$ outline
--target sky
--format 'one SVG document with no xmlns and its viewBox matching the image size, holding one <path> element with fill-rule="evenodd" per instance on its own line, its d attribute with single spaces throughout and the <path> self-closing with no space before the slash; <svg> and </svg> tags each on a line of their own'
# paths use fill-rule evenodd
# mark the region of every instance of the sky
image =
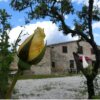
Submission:
<svg viewBox="0 0 100 100">
<path fill-rule="evenodd" d="M 32 20 L 33 21 L 29 24 L 25 25 L 25 19 L 26 15 L 24 11 L 22 12 L 14 11 L 9 5 L 10 0 L 0 0 L 0 9 L 6 9 L 9 14 L 13 16 L 12 17 L 10 21 L 11 25 L 12 25 L 12 29 L 9 34 L 10 38 L 10 43 L 12 43 L 16 40 L 18 36 L 22 29 L 23 30 L 25 31 L 23 32 L 29 32 L 27 33 L 32 34 L 34 31 L 38 26 L 42 28 L 44 28 L 44 29 L 46 36 L 45 40 L 47 41 L 47 44 L 52 44 L 64 42 L 69 41 L 77 40 L 78 38 L 77 36 L 73 38 L 72 39 L 71 34 L 67 35 L 68 36 L 63 35 L 62 31 L 58 31 L 58 26 L 50 21 L 47 17 L 47 19 L 34 20 L 36 19 Z M 96 22 L 92 24 L 93 28 L 94 37 L 97 44 L 100 45 L 100 21 L 98 22 Z M 88 0 L 72 0 L 75 9 L 79 9 L 80 7 L 83 3 L 87 5 L 88 5 Z M 73 27 L 72 23 L 73 24 L 71 21 L 75 16 L 70 15 L 70 16 L 65 15 L 66 23 L 68 23 L 71 27 L 72 29 Z M 93 0 L 95 1 L 94 5 L 98 5 L 100 8 L 100 0 Z M 24 37 L 21 39 L 23 40 L 26 38 Z M 24 28 L 22 27 L 20 26 L 24 26 Z"/>
</svg>

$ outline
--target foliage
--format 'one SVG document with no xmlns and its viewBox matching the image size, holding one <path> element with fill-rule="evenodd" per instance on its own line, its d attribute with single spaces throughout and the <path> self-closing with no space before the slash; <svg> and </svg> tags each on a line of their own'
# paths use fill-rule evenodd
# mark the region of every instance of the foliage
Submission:
<svg viewBox="0 0 100 100">
<path fill-rule="evenodd" d="M 11 27 L 8 21 L 11 17 L 5 10 L 6 9 L 0 9 L 0 98 L 4 98 L 4 96 L 8 88 L 9 83 L 8 85 L 9 73 L 9 68 L 11 63 L 13 59 L 13 55 L 11 51 L 10 52 L 10 47 L 9 43 L 8 39 L 9 41 L 9 36 L 7 30 L 8 32 L 11 28 Z"/>
</svg>

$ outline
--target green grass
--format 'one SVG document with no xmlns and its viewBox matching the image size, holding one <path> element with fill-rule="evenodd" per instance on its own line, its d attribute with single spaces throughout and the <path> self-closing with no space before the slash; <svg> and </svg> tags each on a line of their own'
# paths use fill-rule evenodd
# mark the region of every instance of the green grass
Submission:
<svg viewBox="0 0 100 100">
<path fill-rule="evenodd" d="M 59 75 L 53 74 L 49 74 L 51 75 L 21 75 L 19 78 L 19 80 L 26 79 L 39 79 L 50 78 L 54 78 L 61 77 L 74 76 L 78 74 L 57 74 Z"/>
<path fill-rule="evenodd" d="M 97 96 L 93 96 L 92 99 L 99 99 L 100 100 L 100 95 L 95 95 Z"/>
</svg>

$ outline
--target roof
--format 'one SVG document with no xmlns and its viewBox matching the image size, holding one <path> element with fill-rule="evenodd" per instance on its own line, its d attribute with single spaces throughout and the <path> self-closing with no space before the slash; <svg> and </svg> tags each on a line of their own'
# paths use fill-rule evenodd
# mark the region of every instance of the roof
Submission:
<svg viewBox="0 0 100 100">
<path fill-rule="evenodd" d="M 72 43 L 77 41 L 75 40 L 73 41 L 69 41 L 58 43 L 46 45 L 49 46 L 47 47 L 52 46 L 64 44 L 67 44 Z"/>
<path fill-rule="evenodd" d="M 69 41 L 58 43 L 46 45 L 48 46 L 46 47 L 53 46 L 64 44 L 67 44 L 77 42 L 77 40 L 73 40 L 75 41 Z M 99 44 L 98 47 L 100 48 Z M 82 41 L 85 42 L 87 41 Z"/>
</svg>

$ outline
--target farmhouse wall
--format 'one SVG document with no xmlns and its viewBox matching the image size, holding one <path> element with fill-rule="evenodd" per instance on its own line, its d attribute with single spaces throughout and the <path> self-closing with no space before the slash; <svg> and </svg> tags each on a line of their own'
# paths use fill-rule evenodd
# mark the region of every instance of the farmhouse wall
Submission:
<svg viewBox="0 0 100 100">
<path fill-rule="evenodd" d="M 46 74 L 57 73 L 55 72 L 59 73 L 70 72 L 71 70 L 72 69 L 75 73 L 77 71 L 77 67 L 73 56 L 73 52 L 77 52 L 78 46 L 76 42 L 77 41 L 70 41 L 72 42 L 67 42 L 55 44 L 49 45 L 47 46 L 45 54 L 43 58 L 40 63 L 39 63 L 36 65 L 32 65 L 30 71 L 27 72 L 32 72 L 32 74 Z M 83 53 L 78 55 L 82 56 L 83 55 L 89 57 L 91 59 L 93 60 L 91 61 L 95 61 L 95 57 L 93 53 L 92 48 L 87 42 L 83 41 L 81 41 L 80 44 L 81 47 L 82 45 Z M 18 70 L 16 69 L 18 69 L 17 65 L 18 59 L 16 55 L 14 61 L 11 65 L 11 68 L 14 69 Z M 66 47 L 67 49 L 67 51 L 65 52 L 63 52 L 63 47 Z M 71 69 L 71 67 L 71 62 L 73 62 L 73 65 Z"/>
<path fill-rule="evenodd" d="M 39 63 L 36 65 L 32 65 L 31 67 L 31 71 L 35 74 L 51 74 L 51 61 L 50 48 L 47 47 L 46 50 L 45 54 L 43 58 L 40 63 Z"/>
<path fill-rule="evenodd" d="M 52 71 L 57 72 L 66 72 L 70 71 L 70 61 L 73 61 L 74 63 L 74 65 L 72 69 L 73 69 L 75 72 L 77 68 L 76 65 L 75 60 L 74 62 L 73 52 L 76 52 L 78 48 L 76 41 L 72 41 L 72 42 L 61 43 L 48 46 L 52 49 L 50 49 L 51 53 L 51 63 L 55 64 L 53 65 L 55 66 L 51 66 Z M 82 45 L 83 53 L 78 55 L 80 55 L 80 56 L 84 55 L 90 58 L 94 61 L 95 61 L 95 57 L 94 54 L 91 54 L 91 50 L 92 48 L 87 42 L 83 41 L 81 41 L 80 44 L 81 47 Z M 62 47 L 63 49 L 63 46 L 67 47 L 67 52 L 64 53 Z"/>
</svg>

